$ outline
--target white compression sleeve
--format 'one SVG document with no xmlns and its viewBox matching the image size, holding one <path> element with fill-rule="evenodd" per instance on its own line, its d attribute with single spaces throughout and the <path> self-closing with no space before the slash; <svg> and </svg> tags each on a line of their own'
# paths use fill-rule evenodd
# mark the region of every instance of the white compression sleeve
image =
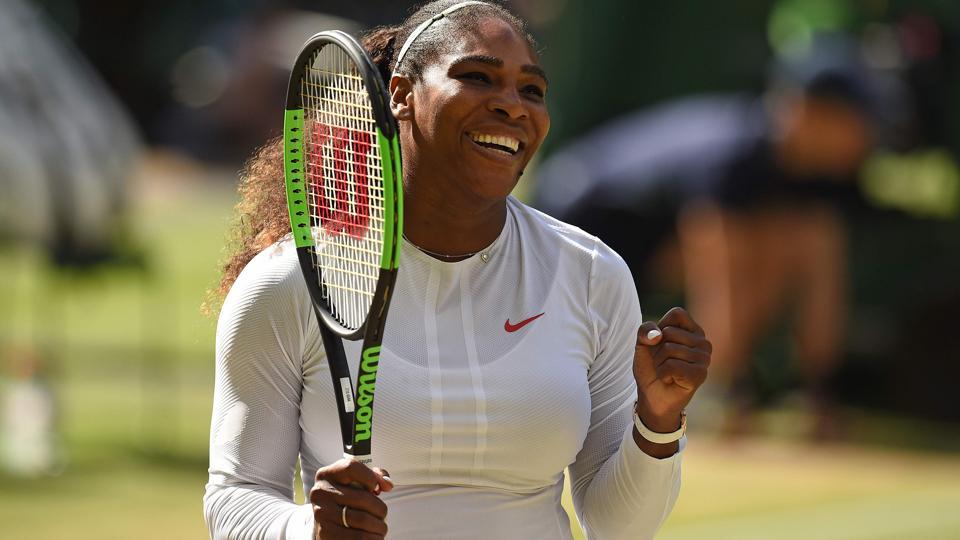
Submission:
<svg viewBox="0 0 960 540">
<path fill-rule="evenodd" d="M 652 538 L 670 512 L 679 494 L 681 453 L 662 460 L 647 455 L 638 448 L 632 437 L 632 406 L 636 397 L 636 388 L 632 373 L 633 354 L 641 315 L 636 291 L 628 268 L 621 258 L 603 244 L 598 244 L 590 285 L 590 310 L 595 318 L 598 353 L 589 373 L 592 408 L 590 429 L 575 462 L 569 467 L 573 496 L 578 518 L 588 538 L 592 540 Z"/>
<path fill-rule="evenodd" d="M 217 328 L 216 377 L 210 448 L 209 481 L 204 499 L 204 513 L 212 538 L 254 538 L 289 539 L 308 538 L 312 532 L 312 514 L 310 505 L 296 505 L 293 501 L 294 470 L 300 445 L 299 417 L 302 357 L 317 346 L 305 337 L 310 324 L 315 325 L 295 257 L 281 257 L 281 248 L 273 247 L 258 255 L 241 274 L 225 300 Z"/>
</svg>

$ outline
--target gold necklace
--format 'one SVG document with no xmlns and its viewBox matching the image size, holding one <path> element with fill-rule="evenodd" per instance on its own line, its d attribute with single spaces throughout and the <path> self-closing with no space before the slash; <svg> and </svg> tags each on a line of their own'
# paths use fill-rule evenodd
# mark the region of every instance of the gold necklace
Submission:
<svg viewBox="0 0 960 540">
<path fill-rule="evenodd" d="M 448 259 L 456 259 L 460 258 L 465 259 L 475 255 L 484 250 L 480 250 L 469 253 L 455 255 L 443 254 L 426 249 L 413 242 L 404 234 L 403 238 L 409 243 L 419 250 L 427 254 L 437 258 Z"/>
</svg>

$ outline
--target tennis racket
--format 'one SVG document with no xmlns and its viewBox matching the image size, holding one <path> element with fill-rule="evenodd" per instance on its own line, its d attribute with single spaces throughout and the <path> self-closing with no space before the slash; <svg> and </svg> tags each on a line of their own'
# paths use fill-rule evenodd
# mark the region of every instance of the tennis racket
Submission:
<svg viewBox="0 0 960 540">
<path fill-rule="evenodd" d="M 345 456 L 370 464 L 374 395 L 384 327 L 397 272 L 402 231 L 402 196 L 400 154 L 396 123 L 390 111 L 388 94 L 373 63 L 355 39 L 340 31 L 319 32 L 307 41 L 294 64 L 288 87 L 284 127 L 285 182 L 291 228 L 303 274 L 320 327 L 336 397 Z M 355 392 L 341 339 L 363 338 Z"/>
</svg>

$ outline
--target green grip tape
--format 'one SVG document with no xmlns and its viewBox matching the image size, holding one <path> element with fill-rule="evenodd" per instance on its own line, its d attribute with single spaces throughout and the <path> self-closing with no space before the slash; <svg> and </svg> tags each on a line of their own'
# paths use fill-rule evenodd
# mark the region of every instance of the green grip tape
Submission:
<svg viewBox="0 0 960 540">
<path fill-rule="evenodd" d="M 302 109 L 285 110 L 284 127 L 284 167 L 286 193 L 290 222 L 295 244 L 297 248 L 314 246 L 314 242 L 311 231 L 305 170 L 304 149 L 303 137 L 304 133 L 304 117 Z"/>
</svg>

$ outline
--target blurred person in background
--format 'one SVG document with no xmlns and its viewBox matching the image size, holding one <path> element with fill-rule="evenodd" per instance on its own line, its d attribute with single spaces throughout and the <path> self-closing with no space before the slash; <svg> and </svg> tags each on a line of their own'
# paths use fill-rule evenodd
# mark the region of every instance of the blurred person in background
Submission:
<svg viewBox="0 0 960 540">
<path fill-rule="evenodd" d="M 133 174 L 141 150 L 138 133 L 123 107 L 77 50 L 33 3 L 19 0 L 0 0 L 0 250 L 15 245 L 41 248 L 57 268 L 88 268 L 102 263 L 124 260 L 122 221 L 125 217 L 127 185 Z M 10 346 L 8 328 L 0 336 L 0 362 L 9 363 L 0 392 L 0 465 L 13 474 L 32 476 L 55 472 L 62 460 L 58 444 L 54 387 L 48 383 L 42 368 L 53 363 L 43 344 L 30 339 Z M 38 326 L 57 326 L 48 316 L 58 306 L 42 305 L 30 297 L 28 305 Z M 4 276 L 8 283 L 17 284 L 21 275 Z M 7 297 L 4 308 L 11 309 L 18 299 Z"/>
<path fill-rule="evenodd" d="M 0 193 L 0 238 L 45 245 L 53 262 L 61 266 L 83 266 L 116 258 L 119 225 L 124 213 L 127 186 L 140 153 L 139 135 L 125 110 L 87 62 L 32 3 L 15 0 L 0 0 Z"/>
<path fill-rule="evenodd" d="M 684 284 L 688 303 L 715 343 L 715 365 L 730 402 L 724 430 L 732 434 L 749 430 L 755 395 L 749 361 L 759 341 L 785 311 L 789 314 L 800 374 L 815 421 L 814 436 L 835 437 L 839 431 L 831 388 L 840 358 L 847 315 L 845 230 L 840 205 L 855 196 L 855 177 L 873 144 L 875 102 L 868 76 L 857 60 L 851 43 L 839 36 L 820 36 L 806 55 L 777 63 L 765 96 L 721 95 L 681 99 L 613 121 L 556 152 L 537 172 L 536 207 L 599 236 L 627 259 L 641 293 Z"/>
<path fill-rule="evenodd" d="M 5 471 L 14 475 L 30 477 L 54 473 L 63 464 L 57 432 L 57 411 L 54 393 L 44 372 L 44 366 L 40 356 L 32 346 L 7 346 L 0 349 L 0 356 L 4 369 L 0 376 L 0 442 L 0 463 Z"/>
</svg>

